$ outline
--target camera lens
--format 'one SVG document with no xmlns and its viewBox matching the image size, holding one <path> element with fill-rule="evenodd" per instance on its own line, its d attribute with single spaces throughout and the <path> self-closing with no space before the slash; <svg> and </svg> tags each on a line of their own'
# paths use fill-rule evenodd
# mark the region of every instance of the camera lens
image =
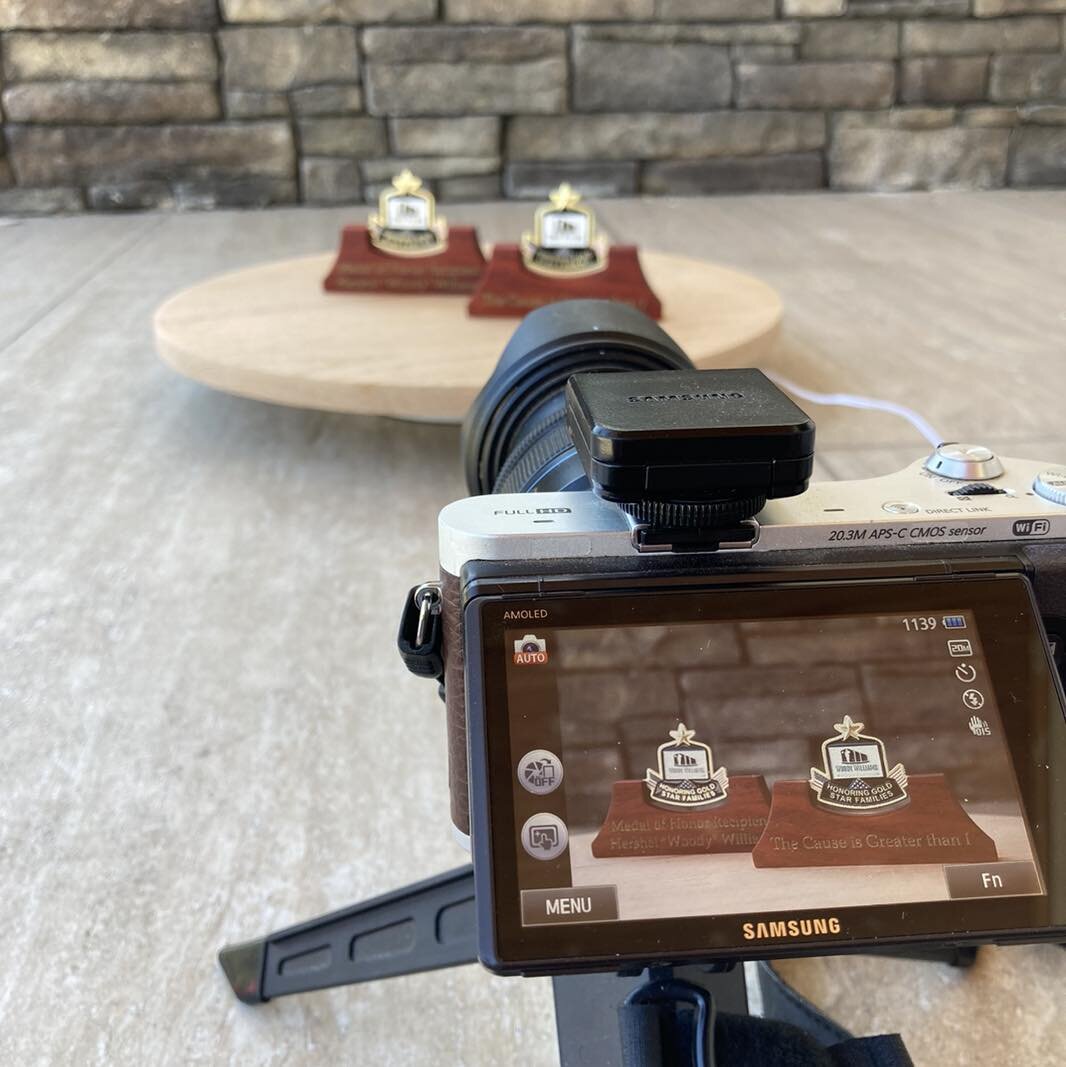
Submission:
<svg viewBox="0 0 1066 1067">
<path fill-rule="evenodd" d="M 671 338 L 644 314 L 627 305 L 608 301 L 576 300 L 552 304 L 529 313 L 516 330 L 489 380 L 478 394 L 463 425 L 462 448 L 467 484 L 472 494 L 576 490 L 589 488 L 588 478 L 577 455 L 566 424 L 565 385 L 571 376 L 580 372 L 691 369 L 692 363 Z"/>
</svg>

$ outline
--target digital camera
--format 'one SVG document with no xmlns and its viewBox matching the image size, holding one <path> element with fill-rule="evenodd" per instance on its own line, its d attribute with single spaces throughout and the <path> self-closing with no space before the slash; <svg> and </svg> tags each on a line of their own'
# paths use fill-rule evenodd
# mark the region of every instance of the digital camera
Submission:
<svg viewBox="0 0 1066 1067">
<path fill-rule="evenodd" d="M 808 485 L 814 458 L 814 423 L 757 370 L 698 371 L 660 327 L 628 306 L 577 300 L 536 310 L 522 322 L 464 423 L 463 446 L 470 496 L 439 514 L 440 579 L 415 593 L 400 640 L 411 666 L 441 679 L 447 707 L 452 819 L 474 856 L 480 956 L 496 972 L 536 974 L 697 961 L 845 952 L 876 946 L 1066 940 L 1066 730 L 1060 669 L 1066 614 L 1066 469 L 951 442 L 887 478 Z"/>
</svg>

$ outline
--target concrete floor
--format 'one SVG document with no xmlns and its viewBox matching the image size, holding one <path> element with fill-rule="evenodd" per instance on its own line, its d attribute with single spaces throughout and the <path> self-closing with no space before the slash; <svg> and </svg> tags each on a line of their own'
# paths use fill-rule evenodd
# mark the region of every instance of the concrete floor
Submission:
<svg viewBox="0 0 1066 1067">
<path fill-rule="evenodd" d="M 435 571 L 435 511 L 462 492 L 455 429 L 283 409 L 209 391 L 170 372 L 152 354 L 150 312 L 169 292 L 220 270 L 331 247 L 348 210 L 183 216 L 85 217 L 0 224 L 0 643 L 0 908 L 8 962 L 0 971 L 0 1063 L 555 1064 L 550 983 L 492 978 L 476 966 L 246 1008 L 234 1001 L 213 959 L 218 947 L 463 863 L 448 831 L 443 715 L 433 689 L 405 674 L 392 648 L 397 611 L 406 588 Z M 899 197 L 783 196 L 602 204 L 602 220 L 615 237 L 747 268 L 780 289 L 787 307 L 785 339 L 768 366 L 814 387 L 850 388 L 916 404 L 951 437 L 978 438 L 1010 455 L 1066 459 L 1062 404 L 1066 380 L 1066 193 L 996 193 Z M 1042 947 L 985 950 L 975 971 L 880 959 L 800 960 L 785 969 L 799 987 L 859 1031 L 902 1030 L 917 1063 L 1025 1065 L 1059 1062 L 1066 1037 L 1061 1001 L 1066 951 Z M 922 452 L 922 442 L 905 423 L 886 416 L 817 409 L 822 477 L 849 477 L 891 471 Z M 374 764 L 379 740 L 399 728 L 425 742 L 423 768 L 400 786 Z M 528 205 L 452 208 L 491 240 L 511 236 L 528 221 Z"/>
</svg>

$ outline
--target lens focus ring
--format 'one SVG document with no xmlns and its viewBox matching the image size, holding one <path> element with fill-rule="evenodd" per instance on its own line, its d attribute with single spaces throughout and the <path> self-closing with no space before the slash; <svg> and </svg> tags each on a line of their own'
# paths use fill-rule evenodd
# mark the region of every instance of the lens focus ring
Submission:
<svg viewBox="0 0 1066 1067">
<path fill-rule="evenodd" d="M 565 411 L 555 415 L 541 424 L 534 427 L 520 439 L 502 467 L 493 487 L 493 493 L 515 493 L 528 491 L 530 483 L 550 461 L 571 449 L 572 443 L 566 423 Z"/>
<path fill-rule="evenodd" d="M 630 306 L 606 301 L 574 300 L 554 303 L 530 312 L 515 332 L 492 375 L 474 401 L 463 424 L 462 445 L 468 488 L 474 494 L 522 490 L 528 492 L 586 488 L 588 483 L 568 434 L 560 441 L 545 425 L 562 413 L 566 382 L 575 373 L 594 371 L 657 370 L 691 368 L 691 361 L 658 325 Z M 536 446 L 545 475 L 542 479 L 528 469 L 528 462 L 512 458 L 516 452 Z M 548 455 L 549 439 L 558 447 Z"/>
</svg>

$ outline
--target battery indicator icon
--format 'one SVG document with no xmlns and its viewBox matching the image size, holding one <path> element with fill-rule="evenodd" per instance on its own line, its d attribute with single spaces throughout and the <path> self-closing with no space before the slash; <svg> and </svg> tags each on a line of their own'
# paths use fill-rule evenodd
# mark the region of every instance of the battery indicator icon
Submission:
<svg viewBox="0 0 1066 1067">
<path fill-rule="evenodd" d="M 945 629 L 962 629 L 966 628 L 966 621 L 964 616 L 960 615 L 947 615 L 943 617 L 942 622 Z"/>
</svg>

